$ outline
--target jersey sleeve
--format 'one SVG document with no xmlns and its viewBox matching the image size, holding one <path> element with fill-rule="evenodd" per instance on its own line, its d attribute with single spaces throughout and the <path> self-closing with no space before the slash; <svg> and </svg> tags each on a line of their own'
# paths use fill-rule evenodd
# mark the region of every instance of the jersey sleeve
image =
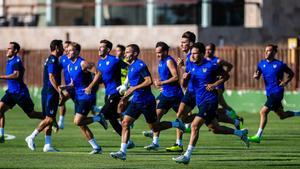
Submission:
<svg viewBox="0 0 300 169">
<path fill-rule="evenodd" d="M 13 65 L 13 71 L 21 71 L 23 66 L 22 63 L 23 62 L 19 59 L 17 59 L 15 63 Z"/>
<path fill-rule="evenodd" d="M 259 63 L 258 63 L 257 67 L 257 71 L 262 72 L 261 66 L 261 62 Z"/>
<path fill-rule="evenodd" d="M 143 65 L 141 69 L 140 68 L 140 73 L 143 78 L 150 76 L 151 76 L 151 75 L 146 65 Z"/>
<path fill-rule="evenodd" d="M 47 64 L 47 67 L 48 73 L 54 74 L 57 73 L 58 66 L 55 64 L 55 60 L 54 59 L 50 59 Z"/>
</svg>

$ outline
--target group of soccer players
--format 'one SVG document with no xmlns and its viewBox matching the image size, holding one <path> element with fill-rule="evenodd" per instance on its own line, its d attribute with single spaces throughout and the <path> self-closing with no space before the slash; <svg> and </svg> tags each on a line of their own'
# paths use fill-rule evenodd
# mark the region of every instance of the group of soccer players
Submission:
<svg viewBox="0 0 300 169">
<path fill-rule="evenodd" d="M 80 128 L 83 135 L 92 147 L 90 154 L 102 154 L 102 148 L 96 141 L 88 125 L 94 122 L 100 123 L 106 130 L 108 126 L 107 119 L 115 131 L 121 138 L 121 146 L 119 151 L 110 153 L 111 158 L 126 160 L 127 149 L 134 148 L 135 144 L 130 138 L 130 131 L 134 122 L 143 114 L 150 129 L 144 135 L 152 137 L 152 143 L 144 148 L 148 150 L 159 150 L 159 139 L 160 131 L 172 128 L 177 128 L 176 143 L 172 146 L 165 149 L 171 152 L 183 152 L 183 135 L 187 130 L 186 124 L 190 124 L 190 141 L 184 154 L 172 159 L 178 163 L 188 164 L 198 139 L 200 127 L 204 124 L 215 134 L 230 134 L 238 136 L 249 148 L 249 142 L 260 143 L 267 120 L 267 116 L 270 111 L 275 111 L 281 119 L 294 116 L 299 116 L 300 112 L 284 111 L 281 102 L 283 98 L 284 88 L 293 78 L 294 72 L 284 63 L 276 59 L 277 46 L 272 44 L 266 46 L 265 57 L 258 65 L 254 78 L 258 79 L 263 74 L 267 93 L 267 100 L 260 112 L 261 121 L 257 134 L 251 137 L 247 137 L 248 129 L 242 129 L 243 118 L 239 117 L 231 107 L 225 101 L 223 95 L 225 89 L 223 83 L 229 79 L 229 73 L 233 65 L 215 56 L 216 46 L 212 43 L 205 45 L 200 42 L 196 42 L 196 35 L 188 30 L 181 37 L 181 48 L 186 57 L 174 59 L 169 53 L 169 46 L 164 42 L 157 42 L 155 48 L 156 56 L 159 60 L 157 70 L 160 78 L 153 80 L 146 64 L 139 57 L 141 48 L 136 44 L 130 44 L 126 46 L 116 45 L 116 56 L 111 55 L 113 44 L 107 40 L 101 40 L 99 46 L 99 60 L 97 64 L 88 62 L 80 55 L 81 47 L 79 43 L 67 41 L 63 44 L 62 40 L 53 40 L 50 44 L 50 56 L 45 60 L 44 67 L 42 97 L 42 112 L 34 111 L 34 104 L 31 99 L 27 87 L 23 81 L 24 69 L 21 58 L 17 55 L 21 46 L 15 42 L 10 42 L 7 49 L 7 62 L 5 75 L 0 75 L 0 79 L 7 80 L 8 88 L 0 103 L 0 143 L 4 142 L 4 130 L 5 118 L 4 113 L 18 104 L 29 117 L 41 119 L 40 123 L 25 140 L 31 150 L 35 150 L 35 139 L 41 131 L 45 131 L 45 139 L 44 152 L 55 152 L 59 151 L 52 145 L 51 139 L 52 127 L 54 126 L 60 129 L 64 129 L 64 117 L 66 110 L 65 102 L 71 98 L 75 105 L 74 114 L 74 124 Z M 105 104 L 100 107 L 96 105 L 96 95 L 100 82 L 105 85 Z M 162 117 L 172 108 L 175 112 L 174 121 L 161 121 Z M 156 99 L 151 90 L 152 84 L 161 91 Z M 221 126 L 219 122 L 234 124 L 235 129 Z M 60 113 L 58 124 L 56 120 L 56 113 L 59 107 Z M 198 113 L 191 113 L 197 105 Z M 64 85 L 61 83 L 62 79 L 61 74 L 63 72 Z M 284 73 L 288 74 L 288 78 L 284 80 Z M 93 116 L 88 116 L 89 112 L 93 112 Z M 180 77 L 180 71 L 184 72 Z"/>
</svg>

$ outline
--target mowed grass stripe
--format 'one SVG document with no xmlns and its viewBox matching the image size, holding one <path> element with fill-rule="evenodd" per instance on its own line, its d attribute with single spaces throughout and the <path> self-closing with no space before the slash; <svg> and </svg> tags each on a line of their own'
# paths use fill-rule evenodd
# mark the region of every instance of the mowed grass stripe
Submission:
<svg viewBox="0 0 300 169">
<path fill-rule="evenodd" d="M 198 143 L 188 166 L 175 164 L 170 158 L 175 157 L 179 154 L 166 152 L 164 148 L 172 145 L 175 141 L 175 129 L 161 132 L 160 142 L 161 148 L 156 152 L 148 152 L 142 148 L 151 143 L 151 139 L 142 136 L 142 130 L 149 130 L 142 115 L 136 123 L 132 132 L 132 137 L 137 147 L 128 151 L 127 160 L 125 161 L 115 160 L 108 156 L 111 151 L 118 151 L 120 146 L 120 137 L 113 131 L 111 127 L 106 131 L 97 123 L 90 125 L 97 141 L 103 148 L 103 154 L 99 155 L 88 155 L 92 148 L 83 137 L 80 132 L 79 128 L 73 124 L 73 111 L 68 110 L 65 123 L 65 129 L 57 133 L 53 133 L 53 145 L 62 152 L 56 153 L 43 153 L 42 150 L 44 143 L 44 134 L 40 134 L 36 139 L 37 152 L 33 152 L 28 149 L 24 138 L 31 133 L 38 123 L 38 120 L 30 120 L 26 116 L 18 107 L 6 113 L 6 133 L 15 135 L 16 139 L 8 141 L 0 145 L 0 168 L 140 168 L 144 169 L 149 168 L 165 168 L 169 169 L 176 168 L 259 168 L 299 168 L 300 164 L 300 118 L 293 118 L 284 120 L 280 120 L 274 113 L 270 113 L 269 122 L 265 131 L 261 144 L 251 144 L 250 150 L 246 148 L 239 138 L 235 136 L 217 135 L 212 134 L 205 126 L 202 127 Z M 241 113 L 245 120 L 245 125 L 249 130 L 250 135 L 255 134 L 259 123 L 259 114 Z M 175 116 L 174 112 L 169 112 L 164 119 L 167 120 L 173 120 Z M 190 134 L 184 135 L 184 148 L 188 147 L 187 146 Z"/>
</svg>

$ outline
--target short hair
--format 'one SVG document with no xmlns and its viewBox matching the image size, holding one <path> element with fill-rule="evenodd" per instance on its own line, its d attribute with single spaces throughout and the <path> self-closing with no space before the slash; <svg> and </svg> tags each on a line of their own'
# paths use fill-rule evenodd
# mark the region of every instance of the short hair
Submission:
<svg viewBox="0 0 300 169">
<path fill-rule="evenodd" d="M 13 45 L 13 49 L 17 51 L 16 53 L 18 53 L 20 50 L 20 45 L 16 42 L 12 42 L 8 43 Z"/>
<path fill-rule="evenodd" d="M 67 40 L 63 43 L 66 44 L 70 45 L 72 42 L 72 41 Z"/>
<path fill-rule="evenodd" d="M 62 46 L 62 40 L 60 40 L 54 39 L 56 40 L 52 40 L 50 44 L 50 50 L 53 51 L 60 46 Z"/>
<path fill-rule="evenodd" d="M 104 39 L 99 42 L 101 43 L 105 43 L 107 48 L 110 48 L 108 49 L 112 50 L 113 44 L 109 41 L 105 39 Z"/>
<path fill-rule="evenodd" d="M 125 51 L 125 46 L 124 46 L 120 44 L 119 44 L 115 47 L 122 49 L 120 50 Z"/>
<path fill-rule="evenodd" d="M 205 50 L 205 45 L 204 44 L 200 42 L 197 42 L 193 44 L 192 48 L 196 48 L 199 49 L 199 52 L 204 54 L 206 49 Z"/>
<path fill-rule="evenodd" d="M 140 49 L 138 45 L 136 44 L 130 44 L 126 46 L 132 48 L 135 53 L 136 51 L 138 56 L 140 52 Z"/>
<path fill-rule="evenodd" d="M 276 54 L 278 50 L 278 46 L 274 44 L 268 44 L 267 47 L 272 47 L 272 49 Z"/>
<path fill-rule="evenodd" d="M 188 31 L 184 33 L 183 32 L 182 38 L 186 38 L 190 40 L 188 41 L 195 43 L 196 39 L 196 35 L 192 32 Z"/>
<path fill-rule="evenodd" d="M 81 49 L 81 45 L 75 42 L 71 42 L 70 45 L 73 46 L 74 49 L 80 53 Z"/>
<path fill-rule="evenodd" d="M 164 42 L 161 41 L 156 43 L 156 48 L 159 47 L 161 47 L 163 51 L 167 51 L 168 52 L 170 47 Z"/>
<path fill-rule="evenodd" d="M 211 47 L 211 48 L 214 52 L 216 49 L 216 45 L 214 43 L 210 43 L 205 46 L 207 46 Z"/>
</svg>

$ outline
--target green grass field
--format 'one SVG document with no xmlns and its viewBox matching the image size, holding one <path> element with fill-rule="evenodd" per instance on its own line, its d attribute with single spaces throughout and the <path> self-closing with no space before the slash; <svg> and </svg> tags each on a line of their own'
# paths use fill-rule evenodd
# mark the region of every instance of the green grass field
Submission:
<svg viewBox="0 0 300 169">
<path fill-rule="evenodd" d="M 166 152 L 164 148 L 172 145 L 175 141 L 175 128 L 162 132 L 160 139 L 161 150 L 154 152 L 149 152 L 143 149 L 144 146 L 150 144 L 151 140 L 142 136 L 142 131 L 148 129 L 143 117 L 136 122 L 132 133 L 132 138 L 137 147 L 128 151 L 127 157 L 127 161 L 114 160 L 108 155 L 112 151 L 118 151 L 120 146 L 120 137 L 113 131 L 111 127 L 106 131 L 97 123 L 90 125 L 97 141 L 103 148 L 103 154 L 99 155 L 89 155 L 91 147 L 81 134 L 79 128 L 72 123 L 73 114 L 71 109 L 68 110 L 65 122 L 65 129 L 59 132 L 53 134 L 53 145 L 62 152 L 56 153 L 43 153 L 42 150 L 44 143 L 44 134 L 40 134 L 36 140 L 37 151 L 34 152 L 29 150 L 24 140 L 26 136 L 30 134 L 39 122 L 38 120 L 30 120 L 18 107 L 6 113 L 6 134 L 16 135 L 15 139 L 6 141 L 4 144 L 0 144 L 0 168 L 144 168 L 169 168 L 249 168 L 253 169 L 260 168 L 300 168 L 300 118 L 293 118 L 282 121 L 278 119 L 274 112 L 270 114 L 269 123 L 264 133 L 263 141 L 259 144 L 252 144 L 248 150 L 237 136 L 215 135 L 208 131 L 207 126 L 203 126 L 200 132 L 200 137 L 196 149 L 193 154 L 189 165 L 178 165 L 170 159 L 179 154 Z M 251 135 L 256 133 L 259 120 L 258 114 L 248 113 L 238 113 L 245 118 L 245 125 L 249 130 Z M 174 112 L 170 112 L 163 118 L 167 120 L 172 120 L 175 116 Z M 190 134 L 185 134 L 184 143 L 186 149 Z M 36 109 L 40 110 L 38 104 Z"/>
</svg>

